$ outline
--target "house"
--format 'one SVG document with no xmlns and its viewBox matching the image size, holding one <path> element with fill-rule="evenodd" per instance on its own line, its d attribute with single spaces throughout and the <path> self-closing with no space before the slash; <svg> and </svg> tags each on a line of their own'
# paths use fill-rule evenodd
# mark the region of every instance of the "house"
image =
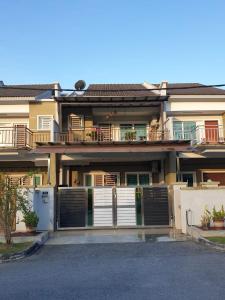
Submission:
<svg viewBox="0 0 225 300">
<path fill-rule="evenodd" d="M 224 157 L 225 145 L 224 132 L 225 90 L 194 83 L 171 84 L 166 82 L 152 84 L 146 83 L 140 84 L 90 84 L 87 90 L 65 94 L 59 92 L 60 84 L 13 86 L 0 87 L 0 120 L 1 124 L 0 135 L 0 170 L 10 175 L 11 180 L 20 180 L 20 184 L 37 187 L 52 186 L 55 190 L 55 223 L 57 228 L 91 227 L 150 226 L 169 226 L 173 211 L 167 188 L 178 181 L 188 182 L 188 186 L 198 186 L 202 181 L 213 180 L 225 185 L 225 168 Z"/>
</svg>

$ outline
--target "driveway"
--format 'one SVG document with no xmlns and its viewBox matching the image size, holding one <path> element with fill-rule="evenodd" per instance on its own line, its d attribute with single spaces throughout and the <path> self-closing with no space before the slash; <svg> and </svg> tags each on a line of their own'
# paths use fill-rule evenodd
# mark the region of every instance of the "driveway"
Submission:
<svg viewBox="0 0 225 300">
<path fill-rule="evenodd" d="M 64 299 L 82 299 L 163 299 L 223 299 L 225 294 L 225 254 L 205 247 L 190 241 L 183 242 L 160 242 L 93 244 L 59 245 L 46 245 L 36 254 L 22 261 L 0 264 L 0 299 L 4 300 L 33 299 Z"/>
</svg>

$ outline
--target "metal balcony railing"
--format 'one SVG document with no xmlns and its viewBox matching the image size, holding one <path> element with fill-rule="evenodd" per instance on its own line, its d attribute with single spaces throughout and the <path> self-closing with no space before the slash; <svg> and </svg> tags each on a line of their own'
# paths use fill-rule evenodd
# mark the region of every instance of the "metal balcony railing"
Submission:
<svg viewBox="0 0 225 300">
<path fill-rule="evenodd" d="M 17 148 L 15 149 L 24 148 L 31 148 L 33 143 L 32 138 L 32 132 L 26 127 L 22 125 L 16 125 L 18 126 L 10 127 L 0 127 L 0 147 L 3 148 Z"/>
<path fill-rule="evenodd" d="M 138 130 L 127 128 L 123 128 L 97 127 L 91 127 L 89 128 L 77 129 L 62 133 L 56 133 L 54 138 L 55 142 L 72 142 L 70 143 L 77 142 L 135 142 L 150 141 L 154 141 L 169 140 L 169 132 L 160 130 L 151 130 L 147 128 L 136 129 Z"/>
</svg>

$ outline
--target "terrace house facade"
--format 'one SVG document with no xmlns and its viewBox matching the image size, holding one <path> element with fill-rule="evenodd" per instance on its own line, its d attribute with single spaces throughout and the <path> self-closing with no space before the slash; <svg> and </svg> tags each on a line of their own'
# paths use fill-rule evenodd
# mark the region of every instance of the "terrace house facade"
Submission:
<svg viewBox="0 0 225 300">
<path fill-rule="evenodd" d="M 177 182 L 188 182 L 188 186 L 196 186 L 207 180 L 218 181 L 225 186 L 225 137 L 224 133 L 225 93 L 223 89 L 208 87 L 195 83 L 171 84 L 167 82 L 152 84 L 146 82 L 142 84 L 91 84 L 85 92 L 61 93 L 59 84 L 15 86 L 7 86 L 0 88 L 0 169 L 13 180 L 19 181 L 22 186 L 52 186 L 56 189 L 55 206 L 55 220 L 56 228 L 90 227 L 151 226 L 170 226 L 173 212 L 168 195 L 168 187 Z"/>
</svg>

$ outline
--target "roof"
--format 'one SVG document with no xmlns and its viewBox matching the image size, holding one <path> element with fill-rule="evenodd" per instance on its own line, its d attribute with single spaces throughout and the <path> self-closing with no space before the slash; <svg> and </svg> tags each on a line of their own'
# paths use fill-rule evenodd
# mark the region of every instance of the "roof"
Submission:
<svg viewBox="0 0 225 300">
<path fill-rule="evenodd" d="M 20 85 L 6 85 L 2 87 L 0 87 L 0 97 L 34 97 L 39 95 L 40 94 L 53 89 L 55 88 L 55 84 L 53 83 L 49 84 L 40 84 Z"/>
<path fill-rule="evenodd" d="M 154 96 L 158 96 L 158 94 L 153 91 L 149 90 L 142 84 L 90 84 L 87 90 L 84 94 L 84 96 L 89 97 L 89 96 L 102 97 L 106 96 L 117 97 L 137 97 Z"/>
<path fill-rule="evenodd" d="M 168 88 L 172 88 L 171 90 L 167 90 L 167 95 L 225 95 L 225 90 L 223 89 L 212 87 L 205 87 L 205 85 L 198 83 L 168 83 Z M 194 88 L 186 88 L 190 86 L 194 86 Z M 160 85 L 155 85 L 158 86 Z M 175 89 L 178 88 L 180 89 Z"/>
</svg>

